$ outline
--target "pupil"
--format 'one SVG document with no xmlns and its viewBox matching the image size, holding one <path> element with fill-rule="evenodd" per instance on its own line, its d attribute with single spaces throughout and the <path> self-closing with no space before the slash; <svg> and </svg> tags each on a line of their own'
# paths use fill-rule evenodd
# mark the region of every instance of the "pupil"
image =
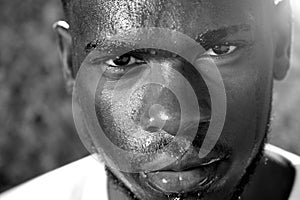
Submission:
<svg viewBox="0 0 300 200">
<path fill-rule="evenodd" d="M 117 57 L 114 61 L 113 59 L 114 64 L 119 65 L 121 66 L 126 65 L 130 62 L 130 56 L 124 55 L 123 56 Z"/>
<path fill-rule="evenodd" d="M 230 46 L 220 45 L 218 45 L 213 48 L 213 52 L 219 55 L 225 54 L 229 52 L 230 48 Z"/>
</svg>

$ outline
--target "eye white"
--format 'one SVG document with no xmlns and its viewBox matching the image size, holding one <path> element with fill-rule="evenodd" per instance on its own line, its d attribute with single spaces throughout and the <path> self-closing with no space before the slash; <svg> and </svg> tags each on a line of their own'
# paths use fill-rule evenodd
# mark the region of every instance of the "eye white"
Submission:
<svg viewBox="0 0 300 200">
<path fill-rule="evenodd" d="M 228 52 L 227 52 L 223 54 L 218 54 L 212 49 L 214 48 L 211 48 L 205 52 L 205 55 L 212 56 L 216 56 L 227 55 L 233 52 L 237 49 L 237 46 L 230 45 L 232 46 L 228 46 L 229 48 Z"/>
<path fill-rule="evenodd" d="M 130 56 L 130 60 L 129 60 L 128 64 L 124 65 L 117 65 L 114 63 L 115 62 L 113 61 L 117 59 L 112 59 L 106 61 L 105 64 L 106 64 L 113 67 L 122 67 L 127 66 L 138 63 L 140 63 L 143 61 L 140 61 L 132 56 Z"/>
</svg>

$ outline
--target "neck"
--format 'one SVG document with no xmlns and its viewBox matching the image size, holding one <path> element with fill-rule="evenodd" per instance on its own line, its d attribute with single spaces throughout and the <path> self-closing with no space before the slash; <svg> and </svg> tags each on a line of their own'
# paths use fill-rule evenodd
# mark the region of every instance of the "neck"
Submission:
<svg viewBox="0 0 300 200">
<path fill-rule="evenodd" d="M 243 195 L 243 200 L 254 199 L 260 200 L 263 199 L 284 200 L 288 199 L 292 189 L 294 181 L 295 175 L 295 169 L 289 161 L 282 157 L 271 152 L 265 152 L 263 158 L 260 162 L 251 181 L 247 186 Z"/>
</svg>

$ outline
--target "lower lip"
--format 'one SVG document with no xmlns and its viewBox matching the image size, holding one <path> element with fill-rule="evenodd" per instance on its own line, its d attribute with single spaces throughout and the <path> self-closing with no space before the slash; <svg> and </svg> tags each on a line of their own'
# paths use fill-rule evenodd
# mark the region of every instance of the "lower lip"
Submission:
<svg viewBox="0 0 300 200">
<path fill-rule="evenodd" d="M 178 172 L 172 171 L 163 171 L 153 172 L 145 174 L 142 174 L 142 178 L 153 188 L 157 190 L 166 194 L 179 193 L 184 193 L 199 190 L 199 191 L 207 189 L 212 183 L 216 181 L 216 171 L 219 163 L 215 163 L 208 166 L 196 168 L 191 170 Z"/>
</svg>

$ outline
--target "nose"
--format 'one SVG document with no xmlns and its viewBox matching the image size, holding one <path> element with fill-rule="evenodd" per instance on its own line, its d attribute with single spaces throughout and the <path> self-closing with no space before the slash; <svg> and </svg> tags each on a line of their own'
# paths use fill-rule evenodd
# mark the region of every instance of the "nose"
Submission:
<svg viewBox="0 0 300 200">
<path fill-rule="evenodd" d="M 148 114 L 149 112 L 149 117 L 147 118 L 144 117 L 142 120 L 142 126 L 144 130 L 152 132 L 155 132 L 163 129 L 165 125 L 167 120 L 170 120 L 171 117 L 162 105 L 158 104 L 153 104 L 149 109 Z"/>
<path fill-rule="evenodd" d="M 143 100 L 143 107 L 140 108 L 138 112 L 140 114 L 136 118 L 136 122 L 145 130 L 151 132 L 157 132 L 163 130 L 170 134 L 175 136 L 178 130 L 180 124 L 181 116 L 181 111 L 180 104 L 174 93 L 169 89 L 158 84 L 151 83 L 144 87 L 143 90 L 144 95 Z"/>
<path fill-rule="evenodd" d="M 139 107 L 135 117 L 135 123 L 141 126 L 145 130 L 151 132 L 158 132 L 162 130 L 174 136 L 178 134 L 179 129 L 191 126 L 198 126 L 200 121 L 210 119 L 210 112 L 209 95 L 208 90 L 201 76 L 194 68 L 194 67 L 186 63 L 182 63 L 175 65 L 162 67 L 159 72 L 152 72 L 156 79 L 159 75 L 163 79 L 164 85 L 152 82 L 145 85 L 136 92 L 140 94 L 135 96 L 140 96 L 143 106 Z M 188 132 L 188 127 L 185 131 Z M 194 108 L 196 104 L 198 107 Z M 180 74 L 181 78 L 178 77 Z"/>
</svg>

